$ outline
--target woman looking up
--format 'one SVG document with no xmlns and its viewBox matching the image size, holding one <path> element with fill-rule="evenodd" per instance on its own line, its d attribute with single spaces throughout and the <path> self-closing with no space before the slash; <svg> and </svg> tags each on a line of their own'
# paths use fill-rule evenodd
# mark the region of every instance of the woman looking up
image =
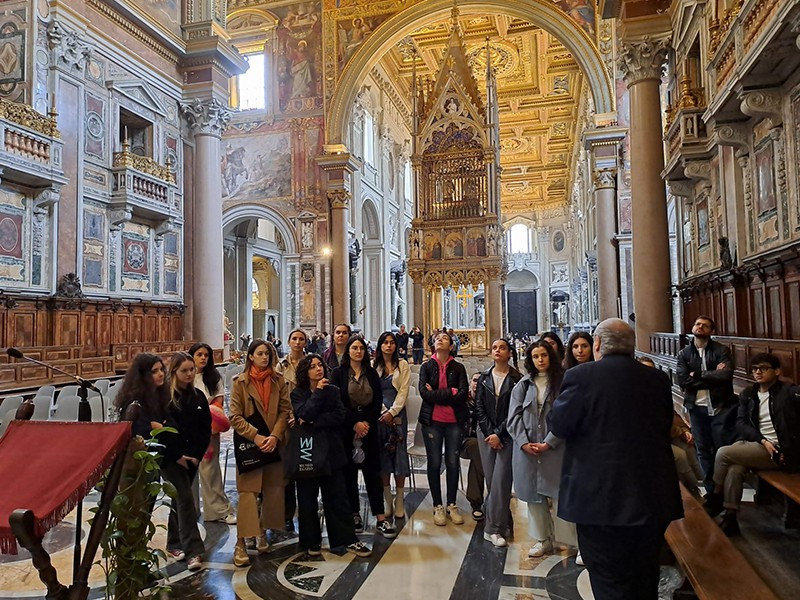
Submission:
<svg viewBox="0 0 800 600">
<path fill-rule="evenodd" d="M 357 539 L 349 501 L 346 493 L 343 469 L 349 460 L 342 443 L 341 430 L 346 413 L 338 387 L 328 384 L 326 363 L 319 354 L 311 354 L 302 359 L 296 369 L 296 386 L 291 395 L 293 410 L 298 423 L 313 426 L 315 436 L 326 436 L 330 475 L 297 480 L 299 547 L 311 556 L 321 556 L 321 530 L 318 512 L 318 497 L 321 492 L 329 543 L 332 550 L 344 549 L 358 556 L 365 557 L 371 555 L 371 549 Z"/>
<path fill-rule="evenodd" d="M 189 353 L 193 358 L 196 370 L 194 387 L 202 393 L 206 399 L 211 413 L 211 434 L 209 446 L 199 466 L 198 475 L 203 501 L 203 516 L 205 521 L 217 521 L 232 525 L 236 525 L 236 514 L 225 492 L 219 459 L 220 447 L 220 433 L 227 431 L 230 427 L 230 422 L 224 411 L 224 385 L 214 363 L 212 348 L 206 343 L 196 343 L 189 349 Z"/>
<path fill-rule="evenodd" d="M 568 340 L 566 350 L 566 356 L 564 360 L 564 365 L 565 371 L 580 364 L 593 361 L 594 359 L 592 348 L 593 344 L 592 336 L 586 332 L 579 331 L 572 334 Z"/>
<path fill-rule="evenodd" d="M 279 361 L 276 371 L 283 376 L 286 382 L 290 396 L 296 385 L 296 368 L 305 355 L 305 351 L 309 341 L 306 333 L 301 329 L 296 329 L 291 331 L 288 337 L 289 353 Z M 286 483 L 284 500 L 285 504 L 285 530 L 290 532 L 294 531 L 294 517 L 297 506 L 295 482 L 290 480 Z M 290 412 L 289 421 L 290 428 L 294 423 L 294 415 Z"/>
<path fill-rule="evenodd" d="M 360 499 L 358 491 L 358 470 L 362 469 L 371 511 L 377 520 L 377 530 L 386 538 L 396 538 L 396 532 L 385 516 L 384 510 L 378 438 L 378 422 L 383 405 L 380 377 L 369 362 L 367 344 L 363 338 L 354 336 L 347 343 L 341 365 L 331 372 L 331 383 L 340 389 L 341 400 L 347 411 L 342 432 L 344 448 L 350 459 L 344 469 L 345 481 L 356 533 L 363 531 L 364 527 L 360 514 Z"/>
<path fill-rule="evenodd" d="M 445 526 L 448 515 L 455 525 L 463 524 L 464 520 L 456 504 L 460 465 L 459 458 L 463 432 L 470 413 L 467 406 L 468 384 L 465 368 L 451 356 L 453 341 L 448 332 L 440 332 L 434 335 L 432 359 L 423 364 L 420 370 L 419 389 L 423 402 L 419 416 L 426 449 L 428 482 L 434 506 L 433 516 L 435 525 Z M 443 448 L 445 460 L 447 493 L 447 510 L 442 504 L 442 495 L 440 477 Z"/>
<path fill-rule="evenodd" d="M 407 361 L 399 357 L 399 348 L 395 334 L 387 330 L 378 337 L 378 350 L 374 362 L 374 366 L 380 378 L 383 403 L 383 410 L 380 420 L 379 430 L 380 468 L 383 486 L 385 513 L 387 517 L 394 516 L 401 519 L 405 517 L 404 500 L 404 490 L 405 478 L 410 475 L 407 447 L 408 416 L 405 407 L 409 392 L 410 368 Z M 390 478 L 394 474 L 396 494 L 393 503 Z"/>
<path fill-rule="evenodd" d="M 512 456 L 513 448 L 511 436 L 507 430 L 506 423 L 512 390 L 522 376 L 517 369 L 509 364 L 512 354 L 511 343 L 504 339 L 498 339 L 493 342 L 491 350 L 494 363 L 492 367 L 480 375 L 476 388 L 475 401 L 475 414 L 480 433 L 477 437 L 481 460 L 488 492 L 483 509 L 486 521 L 483 537 L 497 547 L 507 546 L 506 538 L 512 533 L 510 506 L 512 483 Z"/>
<path fill-rule="evenodd" d="M 528 373 L 512 390 L 507 425 L 513 444 L 512 469 L 517 497 L 527 503 L 529 534 L 535 542 L 527 555 L 531 557 L 539 557 L 552 552 L 554 541 L 577 547 L 575 525 L 556 517 L 564 447 L 561 440 L 548 431 L 547 417 L 559 392 L 563 374 L 561 362 L 552 345 L 545 340 L 540 340 L 529 345 L 525 352 L 525 367 Z"/>
<path fill-rule="evenodd" d="M 289 393 L 285 379 L 274 371 L 278 359 L 274 346 L 262 339 L 256 339 L 249 345 L 243 372 L 234 382 L 231 394 L 230 415 L 231 424 L 238 434 L 253 442 L 265 453 L 277 452 L 285 437 L 290 412 Z M 245 537 L 257 537 L 256 549 L 261 555 L 269 550 L 266 529 L 280 529 L 284 524 L 284 492 L 285 484 L 282 462 L 278 460 L 245 473 L 237 472 L 237 488 L 239 495 L 237 532 L 238 540 L 234 550 L 233 562 L 237 566 L 247 566 L 249 562 L 245 541 Z M 247 421 L 258 410 L 269 430 L 269 435 L 263 435 Z M 259 493 L 262 497 L 260 515 L 258 501 Z"/>
<path fill-rule="evenodd" d="M 167 552 L 177 560 L 189 556 L 187 568 L 195 571 L 201 568 L 205 549 L 197 524 L 197 514 L 192 486 L 199 465 L 208 448 L 211 435 L 211 417 L 208 402 L 204 394 L 194 387 L 195 375 L 195 364 L 192 356 L 184 352 L 178 352 L 171 357 L 169 374 L 171 393 L 166 424 L 176 428 L 179 433 L 159 436 L 159 441 L 165 445 L 163 462 L 161 468 L 162 476 L 175 487 L 178 496 L 171 500 L 167 537 Z"/>
</svg>

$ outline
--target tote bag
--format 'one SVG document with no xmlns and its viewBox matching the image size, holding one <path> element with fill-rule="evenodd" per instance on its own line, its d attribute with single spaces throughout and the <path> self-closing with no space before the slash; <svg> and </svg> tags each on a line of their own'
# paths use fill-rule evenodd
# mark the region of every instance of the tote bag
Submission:
<svg viewBox="0 0 800 600">
<path fill-rule="evenodd" d="M 234 431 L 233 439 L 235 460 L 239 473 L 246 473 L 281 460 L 281 457 L 277 448 L 273 451 L 268 453 L 262 452 L 256 444 Z M 247 422 L 258 430 L 258 434 L 266 437 L 270 435 L 270 431 L 265 421 L 255 406 L 255 401 L 250 395 L 249 399 L 253 404 L 254 413 L 248 417 L 244 417 Z"/>
<path fill-rule="evenodd" d="M 330 465 L 328 459 L 328 440 L 326 434 L 317 430 L 313 425 L 303 424 L 294 426 L 291 432 L 288 454 L 284 462 L 286 476 L 290 479 L 303 479 L 328 476 L 330 472 Z"/>
</svg>

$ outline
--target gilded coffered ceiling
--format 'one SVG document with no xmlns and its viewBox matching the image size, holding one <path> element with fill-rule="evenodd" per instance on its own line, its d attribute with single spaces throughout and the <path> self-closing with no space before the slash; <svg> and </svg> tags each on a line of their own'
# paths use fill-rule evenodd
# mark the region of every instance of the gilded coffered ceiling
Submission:
<svg viewBox="0 0 800 600">
<path fill-rule="evenodd" d="M 460 17 L 465 50 L 481 90 L 485 92 L 486 39 L 489 39 L 489 55 L 497 74 L 500 112 L 502 184 L 502 206 L 506 217 L 560 205 L 567 201 L 571 159 L 576 139 L 578 118 L 586 97 L 582 73 L 570 52 L 553 36 L 529 23 L 501 15 L 485 16 L 470 15 Z M 401 98 L 410 98 L 412 67 L 415 59 L 418 76 L 434 78 L 444 55 L 451 26 L 449 20 L 428 24 L 418 29 L 386 54 L 381 61 L 382 67 L 397 87 Z"/>
</svg>

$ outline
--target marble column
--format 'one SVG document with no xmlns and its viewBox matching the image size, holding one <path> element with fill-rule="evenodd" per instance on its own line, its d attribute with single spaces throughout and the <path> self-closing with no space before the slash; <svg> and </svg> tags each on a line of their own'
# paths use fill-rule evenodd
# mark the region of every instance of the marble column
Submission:
<svg viewBox="0 0 800 600">
<path fill-rule="evenodd" d="M 257 337 L 254 332 L 253 321 L 252 285 L 253 275 L 253 265 L 252 242 L 246 237 L 236 237 L 236 273 L 237 329 L 241 334 L 252 335 L 253 339 Z"/>
<path fill-rule="evenodd" d="M 326 173 L 326 195 L 330 210 L 331 290 L 332 318 L 334 326 L 339 323 L 352 323 L 352 316 L 350 312 L 350 280 L 348 232 L 349 208 L 352 195 L 352 174 L 361 167 L 360 162 L 349 154 L 344 148 L 337 147 L 333 149 L 326 148 L 326 153 L 316 158 L 317 162 Z"/>
<path fill-rule="evenodd" d="M 214 348 L 222 348 L 224 339 L 224 300 L 219 278 L 223 271 L 222 194 L 220 160 L 221 136 L 231 117 L 231 110 L 217 99 L 202 100 L 196 99 L 181 105 L 182 111 L 194 135 L 195 148 L 193 181 L 194 185 L 194 198 L 193 202 L 194 228 L 191 233 L 194 237 L 192 261 L 193 272 L 187 276 L 192 287 L 193 309 L 193 338 L 207 343 Z"/>
<path fill-rule="evenodd" d="M 489 274 L 490 279 L 485 283 L 486 299 L 487 300 L 485 310 L 487 330 L 488 334 L 487 347 L 491 348 L 493 341 L 501 337 L 503 333 L 503 312 L 500 273 L 498 269 L 498 272 Z"/>
<path fill-rule="evenodd" d="M 614 169 L 595 169 L 593 175 L 597 246 L 596 246 L 598 292 L 598 319 L 602 320 L 613 317 L 619 317 L 618 306 L 619 287 L 617 251 L 615 240 L 617 226 L 616 203 L 616 173 Z"/>
<path fill-rule="evenodd" d="M 664 165 L 660 95 L 659 89 L 668 50 L 668 42 L 664 39 L 652 39 L 646 36 L 638 41 L 623 42 L 620 64 L 630 95 L 630 144 L 632 215 L 634 306 L 637 349 L 649 351 L 651 333 L 673 331 L 668 223 L 665 185 L 661 175 Z"/>
</svg>

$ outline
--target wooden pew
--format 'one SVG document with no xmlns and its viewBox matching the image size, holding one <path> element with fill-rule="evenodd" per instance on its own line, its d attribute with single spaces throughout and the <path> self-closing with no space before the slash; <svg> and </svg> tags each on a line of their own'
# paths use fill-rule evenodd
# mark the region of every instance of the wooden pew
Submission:
<svg viewBox="0 0 800 600">
<path fill-rule="evenodd" d="M 784 471 L 774 470 L 756 471 L 759 478 L 783 494 L 786 498 L 786 511 L 784 517 L 784 527 L 787 529 L 795 529 L 800 528 L 800 473 L 792 473 Z"/>
<path fill-rule="evenodd" d="M 685 516 L 680 520 L 672 522 L 665 533 L 665 538 L 678 562 L 686 574 L 699 600 L 729 600 L 735 598 L 745 598 L 755 600 L 777 600 L 778 598 L 706 512 L 702 506 L 681 484 L 681 492 Z"/>
</svg>

